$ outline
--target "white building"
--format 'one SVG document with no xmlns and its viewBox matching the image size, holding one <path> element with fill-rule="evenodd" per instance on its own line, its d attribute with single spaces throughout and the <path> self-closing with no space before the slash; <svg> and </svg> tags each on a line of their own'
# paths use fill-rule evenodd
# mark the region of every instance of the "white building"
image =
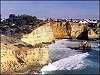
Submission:
<svg viewBox="0 0 100 75">
<path fill-rule="evenodd" d="M 1 19 L 1 23 L 2 22 L 6 19 Z"/>
<path fill-rule="evenodd" d="M 93 20 L 85 19 L 85 21 L 87 21 L 89 23 L 97 23 L 97 20 Z"/>
<path fill-rule="evenodd" d="M 89 22 L 85 21 L 81 21 L 78 23 L 82 23 L 85 24 Z"/>
</svg>

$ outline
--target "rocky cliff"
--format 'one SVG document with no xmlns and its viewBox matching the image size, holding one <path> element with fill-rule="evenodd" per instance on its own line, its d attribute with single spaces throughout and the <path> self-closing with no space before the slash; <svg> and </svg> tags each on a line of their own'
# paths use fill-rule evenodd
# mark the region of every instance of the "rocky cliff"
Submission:
<svg viewBox="0 0 100 75">
<path fill-rule="evenodd" d="M 85 25 L 77 23 L 73 23 L 63 22 L 48 22 L 50 23 L 46 23 L 34 30 L 29 34 L 23 35 L 23 38 L 21 40 L 32 45 L 36 45 L 35 44 L 46 42 L 44 43 L 49 42 L 51 42 L 56 39 L 68 38 L 79 39 L 76 37 L 81 36 L 84 36 L 89 33 L 82 34 L 80 34 L 86 30 L 86 29 Z M 81 39 L 82 37 L 79 38 Z"/>
<path fill-rule="evenodd" d="M 91 39 L 96 39 L 100 37 L 100 28 L 97 28 L 95 31 L 92 29 L 91 28 L 88 32 L 88 38 Z"/>
<path fill-rule="evenodd" d="M 43 65 L 48 64 L 49 59 L 48 52 L 48 48 L 44 47 L 41 47 L 37 46 L 39 47 L 34 47 L 30 45 L 26 45 L 23 43 L 24 44 L 20 43 L 22 44 L 14 43 L 12 44 L 7 42 L 7 38 L 5 42 L 4 43 L 4 39 L 3 42 L 1 39 L 1 48 L 0 46 L 1 52 L 1 72 L 2 74 L 6 74 L 13 73 L 11 74 L 21 73 L 25 74 L 30 72 L 30 73 L 34 72 L 32 73 L 36 72 L 35 73 L 39 71 L 39 70 Z"/>
<path fill-rule="evenodd" d="M 67 28 L 66 22 L 53 22 L 55 23 L 51 23 L 51 25 L 54 37 L 56 38 L 54 39 L 58 39 L 69 38 L 67 31 L 68 31 Z"/>
<path fill-rule="evenodd" d="M 84 35 L 87 35 L 88 33 L 86 33 L 84 35 L 80 33 L 83 33 L 85 31 L 86 28 L 85 28 L 85 24 L 80 24 L 80 23 L 70 23 L 71 24 L 71 38 L 76 39 L 77 38 L 78 39 L 78 36 L 81 36 L 81 35 L 85 36 Z M 81 35 L 80 35 L 81 34 Z M 81 38 L 80 39 L 81 39 Z"/>
<path fill-rule="evenodd" d="M 50 23 L 48 23 L 44 24 L 43 26 L 41 26 L 34 30 L 29 34 L 23 35 L 23 38 L 21 40 L 29 44 L 33 45 L 37 44 L 42 43 L 50 42 L 54 40 L 54 34 L 53 36 L 52 26 L 51 28 Z"/>
</svg>

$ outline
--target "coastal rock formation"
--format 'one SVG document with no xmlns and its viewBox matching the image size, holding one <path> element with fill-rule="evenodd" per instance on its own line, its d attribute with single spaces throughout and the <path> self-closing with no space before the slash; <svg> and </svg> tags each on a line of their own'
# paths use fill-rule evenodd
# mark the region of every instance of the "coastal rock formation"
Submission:
<svg viewBox="0 0 100 75">
<path fill-rule="evenodd" d="M 99 38 L 99 34 L 100 30 L 98 27 L 96 31 L 97 31 L 97 33 L 91 29 L 88 31 L 88 38 L 90 39 L 94 39 Z"/>
<path fill-rule="evenodd" d="M 41 43 L 44 43 L 51 42 L 56 39 L 69 38 L 67 31 L 68 33 L 67 29 L 70 29 L 66 27 L 68 26 L 64 24 L 66 23 L 58 22 L 50 22 L 48 23 L 47 23 L 41 26 L 34 30 L 29 34 L 23 35 L 23 38 L 21 39 L 22 41 L 27 43 L 33 45 Z"/>
<path fill-rule="evenodd" d="M 68 22 L 53 22 L 55 23 L 51 24 L 53 32 L 54 37 L 58 39 L 61 38 L 59 39 L 66 38 L 78 39 L 88 39 L 88 32 L 85 24 L 78 23 Z M 84 37 L 85 38 L 83 38 L 83 37 Z"/>
<path fill-rule="evenodd" d="M 48 54 L 48 48 L 42 47 L 37 47 L 39 48 L 34 47 L 21 44 L 17 44 L 19 45 L 13 43 L 13 44 L 5 42 L 2 42 L 1 40 L 1 49 L 0 47 L 1 51 L 1 72 L 2 74 L 15 73 L 26 73 L 30 72 L 39 71 L 39 70 L 43 65 L 48 64 L 49 57 Z"/>
<path fill-rule="evenodd" d="M 9 73 L 14 72 L 12 65 L 13 67 L 14 65 L 12 64 L 17 64 L 17 60 L 13 53 L 13 52 L 15 48 L 16 47 L 12 47 L 12 45 L 7 46 L 3 44 L 1 44 L 1 73 Z"/>
<path fill-rule="evenodd" d="M 82 43 L 81 41 L 80 48 L 79 49 L 83 52 L 87 52 L 91 51 L 91 45 L 87 42 L 89 41 L 83 41 Z"/>
<path fill-rule="evenodd" d="M 86 35 L 87 37 L 88 32 L 84 31 L 86 30 L 85 25 L 86 24 L 74 23 L 70 23 L 71 25 L 71 36 L 73 39 L 77 39 L 75 38 L 79 39 L 83 39 L 83 35 L 85 37 Z M 85 34 L 82 33 L 86 32 L 85 33 Z M 85 38 L 87 39 L 89 37 Z"/>
<path fill-rule="evenodd" d="M 50 42 L 51 42 L 56 39 L 70 38 L 77 39 L 82 39 L 83 37 L 84 35 L 84 37 L 87 36 L 88 32 L 86 32 L 85 31 L 86 29 L 84 24 L 75 23 L 63 22 L 49 22 L 47 23 L 46 23 L 34 30 L 29 34 L 23 35 L 23 38 L 21 39 L 22 41 L 27 43 L 33 45 L 40 43 L 41 43 L 45 42 L 43 43 Z M 89 37 L 84 38 L 86 39 Z M 84 31 L 85 33 L 83 34 Z"/>
<path fill-rule="evenodd" d="M 51 23 L 51 25 L 54 37 L 56 38 L 54 39 L 58 39 L 69 38 L 68 32 L 68 28 L 69 30 L 71 29 L 67 26 L 70 25 L 65 22 L 53 22 L 55 23 Z"/>
<path fill-rule="evenodd" d="M 21 40 L 29 44 L 34 45 L 39 43 L 43 43 L 44 41 L 44 43 L 53 41 L 54 39 L 54 37 L 52 29 L 50 25 L 50 23 L 48 23 L 44 24 L 43 26 L 41 26 L 34 30 L 29 34 L 24 35 L 22 39 Z"/>
</svg>

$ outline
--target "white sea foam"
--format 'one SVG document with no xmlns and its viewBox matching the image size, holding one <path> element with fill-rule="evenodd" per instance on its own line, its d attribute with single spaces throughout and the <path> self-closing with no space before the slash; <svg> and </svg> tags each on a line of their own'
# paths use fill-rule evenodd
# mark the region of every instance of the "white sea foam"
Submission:
<svg viewBox="0 0 100 75">
<path fill-rule="evenodd" d="M 90 72 L 94 73 L 98 73 L 98 67 L 99 69 L 98 64 L 99 66 L 98 59 L 98 54 L 97 52 L 99 51 L 95 51 L 99 48 L 98 47 L 100 44 L 97 45 L 96 43 L 91 43 L 91 47 L 93 47 L 93 51 L 89 53 L 81 53 L 77 52 L 77 50 L 69 48 L 72 47 L 78 47 L 80 44 L 80 42 L 71 41 L 67 40 L 63 39 L 65 40 L 59 40 L 55 42 L 55 43 L 48 46 L 50 55 L 50 59 L 57 60 L 55 61 L 54 62 L 49 64 L 45 66 L 41 69 L 42 74 L 48 74 L 48 72 L 57 71 L 67 70 L 68 72 L 74 70 L 79 70 L 77 71 L 82 70 L 78 73 L 87 73 L 85 72 L 92 73 Z"/>
<path fill-rule="evenodd" d="M 51 71 L 60 70 L 72 70 L 84 68 L 86 65 L 84 61 L 84 59 L 90 54 L 86 53 L 83 53 L 85 54 L 79 54 L 72 56 L 67 57 L 69 58 L 64 58 L 53 63 L 48 65 L 44 66 L 41 70 L 43 74 L 47 71 Z"/>
<path fill-rule="evenodd" d="M 75 42 L 74 40 L 74 42 L 67 40 L 63 39 L 61 40 L 57 40 L 53 45 L 52 43 L 49 47 L 59 48 L 64 47 L 79 47 L 80 43 L 81 42 Z"/>
<path fill-rule="evenodd" d="M 69 48 L 72 47 L 79 47 L 79 44 L 81 43 L 77 42 L 73 42 L 63 39 L 61 40 L 59 40 L 55 42 L 55 43 L 48 46 L 49 50 L 50 58 L 52 60 L 57 60 L 68 57 L 69 56 L 76 55 L 74 54 L 78 54 L 80 53 L 76 50 Z"/>
</svg>

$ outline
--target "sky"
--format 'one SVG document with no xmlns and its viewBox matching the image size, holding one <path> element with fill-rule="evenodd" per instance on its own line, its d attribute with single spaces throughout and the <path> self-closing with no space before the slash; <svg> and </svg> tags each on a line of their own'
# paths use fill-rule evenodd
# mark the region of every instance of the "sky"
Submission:
<svg viewBox="0 0 100 75">
<path fill-rule="evenodd" d="M 94 19 L 99 19 L 99 2 L 97 1 L 1 1 L 1 18 L 8 18 L 9 14 L 14 14 L 19 15 L 17 14 L 21 15 L 25 14 L 29 15 L 36 16 L 39 18 L 41 18 L 41 19 L 50 17 L 53 18 L 76 18 L 80 19 L 79 18 L 83 19 L 84 18 L 89 19 L 87 18 Z"/>
</svg>

